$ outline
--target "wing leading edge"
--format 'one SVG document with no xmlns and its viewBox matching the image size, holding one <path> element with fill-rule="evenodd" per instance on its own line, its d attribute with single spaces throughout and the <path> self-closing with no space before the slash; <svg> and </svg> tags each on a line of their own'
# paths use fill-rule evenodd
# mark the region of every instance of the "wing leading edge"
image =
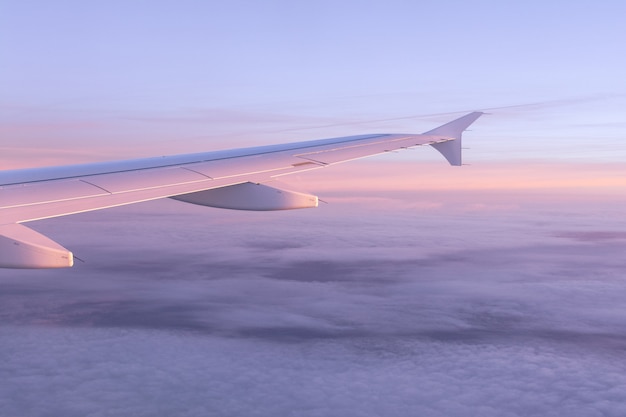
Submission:
<svg viewBox="0 0 626 417">
<path fill-rule="evenodd" d="M 101 209 L 155 199 L 170 197 L 181 201 L 215 207 L 244 210 L 278 210 L 317 207 L 318 197 L 273 186 L 273 181 L 282 176 L 396 150 L 425 145 L 430 145 L 440 152 L 451 165 L 461 165 L 461 143 L 463 131 L 484 113 L 474 112 L 422 134 L 373 134 L 213 152 L 92 164 L 21 170 L 0 171 L 0 267 L 23 268 L 43 268 L 68 267 L 73 265 L 73 256 L 71 252 L 48 238 L 20 224 L 30 221 Z"/>
</svg>

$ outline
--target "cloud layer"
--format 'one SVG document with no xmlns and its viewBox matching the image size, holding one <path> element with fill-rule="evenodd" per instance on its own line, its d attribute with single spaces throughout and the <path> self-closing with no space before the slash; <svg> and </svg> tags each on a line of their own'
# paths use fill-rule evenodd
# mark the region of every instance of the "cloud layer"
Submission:
<svg viewBox="0 0 626 417">
<path fill-rule="evenodd" d="M 0 370 L 0 415 L 182 415 L 331 415 L 518 416 L 524 415 L 623 416 L 623 388 L 626 384 L 626 314 L 623 309 L 626 238 L 622 215 L 615 207 L 592 219 L 589 207 L 552 204 L 528 210 L 501 208 L 475 211 L 467 207 L 442 213 L 432 208 L 382 211 L 338 203 L 317 210 L 280 213 L 244 213 L 213 210 L 166 201 L 42 222 L 35 226 L 73 249 L 86 263 L 64 271 L 0 271 L 0 356 L 5 359 Z"/>
</svg>

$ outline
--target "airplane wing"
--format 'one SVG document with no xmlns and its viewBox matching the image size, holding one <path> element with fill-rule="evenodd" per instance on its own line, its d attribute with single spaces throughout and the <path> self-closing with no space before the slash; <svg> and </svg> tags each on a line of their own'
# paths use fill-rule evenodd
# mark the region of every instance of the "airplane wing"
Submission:
<svg viewBox="0 0 626 417">
<path fill-rule="evenodd" d="M 373 134 L 222 151 L 70 166 L 0 171 L 0 268 L 46 268 L 69 267 L 73 265 L 73 254 L 57 243 L 22 224 L 26 222 L 168 197 L 182 201 L 206 206 L 244 210 L 279 210 L 314 207 L 318 206 L 318 198 L 313 195 L 273 187 L 270 182 L 278 177 L 390 151 L 430 144 L 441 153 L 451 165 L 461 165 L 461 133 L 480 116 L 482 112 L 473 112 L 423 134 Z"/>
</svg>

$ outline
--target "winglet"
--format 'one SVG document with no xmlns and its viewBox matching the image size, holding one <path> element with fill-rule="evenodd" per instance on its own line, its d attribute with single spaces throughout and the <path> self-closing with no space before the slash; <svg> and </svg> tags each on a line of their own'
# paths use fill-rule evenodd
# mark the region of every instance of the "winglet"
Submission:
<svg viewBox="0 0 626 417">
<path fill-rule="evenodd" d="M 462 133 L 476 120 L 484 113 L 482 112 L 473 112 L 468 114 L 434 129 L 424 133 L 424 135 L 430 135 L 441 136 L 444 141 L 435 143 L 431 145 L 445 157 L 451 165 L 458 166 L 462 165 Z"/>
</svg>

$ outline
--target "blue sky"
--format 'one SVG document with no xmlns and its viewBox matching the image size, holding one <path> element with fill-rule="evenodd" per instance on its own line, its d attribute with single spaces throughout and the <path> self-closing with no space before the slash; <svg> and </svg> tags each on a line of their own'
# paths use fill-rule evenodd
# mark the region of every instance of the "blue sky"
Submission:
<svg viewBox="0 0 626 417">
<path fill-rule="evenodd" d="M 600 147 L 572 155 L 597 160 L 623 158 L 618 140 L 624 135 L 623 113 L 626 108 L 626 89 L 623 82 L 626 65 L 621 43 L 626 34 L 622 20 L 626 7 L 621 1 L 524 2 L 511 4 L 494 1 L 392 2 L 190 1 L 175 2 L 153 1 L 90 3 L 76 1 L 0 2 L 0 56 L 4 57 L 0 76 L 3 134 L 2 146 L 12 147 L 11 156 L 56 144 L 61 148 L 84 154 L 68 161 L 145 156 L 345 135 L 370 131 L 423 131 L 453 116 L 424 116 L 539 102 L 536 106 L 497 110 L 480 131 L 485 145 L 473 157 L 481 160 L 554 157 L 589 144 L 589 140 L 600 141 Z M 409 116 L 418 118 L 375 122 Z M 522 143 L 531 141 L 531 150 Z"/>
<path fill-rule="evenodd" d="M 621 20 L 626 7 L 622 2 L 526 2 L 515 5 L 498 2 L 438 2 L 427 6 L 416 2 L 321 2 L 309 3 L 282 1 L 184 2 L 110 2 L 97 5 L 78 1 L 46 2 L 23 2 L 3 4 L 3 49 L 11 58 L 4 67 L 7 84 L 14 86 L 5 97 L 23 101 L 98 99 L 116 96 L 134 101 L 143 98 L 165 99 L 151 104 L 160 110 L 192 105 L 236 105 L 265 104 L 288 100 L 324 99 L 344 96 L 436 91 L 440 93 L 485 91 L 487 99 L 499 99 L 517 89 L 544 89 L 546 94 L 565 96 L 575 84 L 577 94 L 613 93 L 626 61 L 618 48 L 625 32 Z"/>
</svg>

